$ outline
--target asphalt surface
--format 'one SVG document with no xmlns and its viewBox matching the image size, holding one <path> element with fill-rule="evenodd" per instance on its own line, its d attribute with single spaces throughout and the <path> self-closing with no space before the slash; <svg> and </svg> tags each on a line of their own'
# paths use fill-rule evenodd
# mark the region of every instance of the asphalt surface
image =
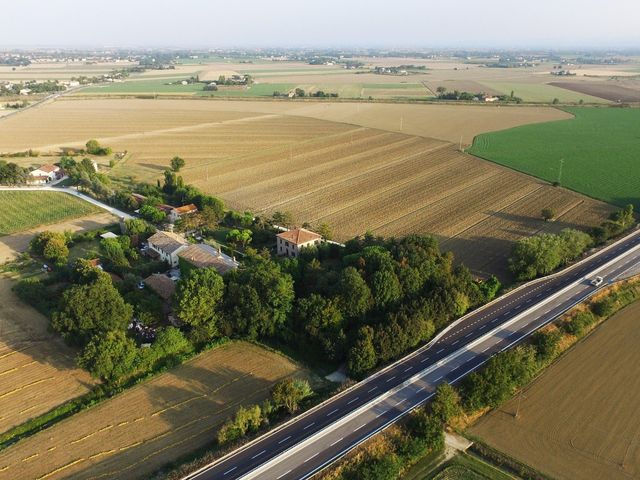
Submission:
<svg viewBox="0 0 640 480">
<path fill-rule="evenodd" d="M 445 382 L 454 383 L 486 362 L 491 356 L 516 344 L 598 290 L 589 281 L 595 274 L 605 277 L 603 286 L 640 270 L 640 247 L 640 231 L 633 234 L 606 250 L 598 252 L 584 261 L 556 275 L 530 283 L 465 316 L 442 334 L 440 338 L 363 381 L 348 390 L 208 466 L 186 477 L 191 480 L 233 480 L 243 478 L 286 480 L 308 478 L 362 442 L 426 401 L 433 395 L 438 384 Z"/>
</svg>

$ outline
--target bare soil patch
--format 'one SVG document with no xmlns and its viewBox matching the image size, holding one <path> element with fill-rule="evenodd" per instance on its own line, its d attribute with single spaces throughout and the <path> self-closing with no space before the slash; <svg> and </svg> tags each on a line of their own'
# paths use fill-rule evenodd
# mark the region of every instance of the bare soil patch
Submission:
<svg viewBox="0 0 640 480">
<path fill-rule="evenodd" d="M 637 445 L 640 434 L 640 421 L 637 398 L 640 394 L 640 380 L 634 367 L 640 360 L 638 319 L 640 315 L 640 302 L 636 302 L 605 322 L 594 332 L 559 361 L 546 370 L 524 393 L 521 400 L 517 398 L 482 418 L 470 430 L 472 434 L 480 437 L 491 445 L 558 479 L 627 479 L 640 477 L 640 450 Z M 520 401 L 519 416 L 513 417 Z"/>
<path fill-rule="evenodd" d="M 583 82 L 552 82 L 550 85 L 578 92 L 616 102 L 640 102 L 640 91 L 617 85 L 601 83 Z"/>
</svg>

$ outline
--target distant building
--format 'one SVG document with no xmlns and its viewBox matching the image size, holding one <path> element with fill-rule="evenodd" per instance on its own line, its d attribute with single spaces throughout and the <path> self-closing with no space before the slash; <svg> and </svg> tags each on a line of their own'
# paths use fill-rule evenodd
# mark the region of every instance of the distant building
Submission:
<svg viewBox="0 0 640 480">
<path fill-rule="evenodd" d="M 181 207 L 173 207 L 169 210 L 168 214 L 168 220 L 172 223 L 174 223 L 180 219 L 183 215 L 187 215 L 195 213 L 199 210 L 194 204 L 189 204 Z"/>
<path fill-rule="evenodd" d="M 51 164 L 45 164 L 31 171 L 29 174 L 31 178 L 30 178 L 28 183 L 35 184 L 39 184 L 48 183 L 56 180 L 62 176 L 62 172 L 59 166 Z"/>
<path fill-rule="evenodd" d="M 499 100 L 499 98 L 495 96 L 486 96 L 485 98 L 484 96 L 484 101 L 487 102 L 495 102 Z"/>
<path fill-rule="evenodd" d="M 192 244 L 178 252 L 178 257 L 197 268 L 215 268 L 219 274 L 223 275 L 229 271 L 238 267 L 239 263 L 231 257 L 222 253 L 221 251 L 207 244 Z"/>
<path fill-rule="evenodd" d="M 112 232 L 107 232 L 99 235 L 103 239 L 109 239 L 118 238 L 118 235 Z"/>
<path fill-rule="evenodd" d="M 314 232 L 301 228 L 298 229 L 288 230 L 277 235 L 277 255 L 285 255 L 294 258 L 298 256 L 302 248 L 308 247 L 320 244 L 322 240 L 322 236 Z"/>
<path fill-rule="evenodd" d="M 144 279 L 144 284 L 153 291 L 165 301 L 169 300 L 175 292 L 176 288 L 176 283 L 167 276 L 163 274 L 155 273 Z"/>
<path fill-rule="evenodd" d="M 172 232 L 158 231 L 148 239 L 148 245 L 150 250 L 157 253 L 160 259 L 167 262 L 170 266 L 175 267 L 178 265 L 178 252 L 189 245 L 186 239 L 182 235 Z"/>
</svg>

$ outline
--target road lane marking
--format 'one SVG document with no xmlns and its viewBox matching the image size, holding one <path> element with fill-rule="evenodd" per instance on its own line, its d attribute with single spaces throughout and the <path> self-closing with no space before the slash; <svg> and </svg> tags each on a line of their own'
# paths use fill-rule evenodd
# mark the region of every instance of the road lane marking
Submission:
<svg viewBox="0 0 640 480">
<path fill-rule="evenodd" d="M 397 406 L 399 405 L 408 399 L 406 399 L 406 398 L 404 399 L 399 401 L 393 406 Z"/>
<path fill-rule="evenodd" d="M 232 472 L 238 468 L 237 466 L 236 466 L 232 468 L 223 473 L 223 475 L 226 475 Z"/>
<path fill-rule="evenodd" d="M 309 428 L 315 424 L 315 422 L 313 422 L 303 428 L 303 430 L 305 430 Z"/>
<path fill-rule="evenodd" d="M 435 353 L 438 354 L 444 351 L 446 349 L 444 348 L 440 349 L 440 350 Z"/>
<path fill-rule="evenodd" d="M 388 383 L 396 378 L 396 376 L 394 376 L 390 377 L 388 380 L 387 379 L 385 383 Z"/>
<path fill-rule="evenodd" d="M 433 380 L 435 382 L 436 382 L 442 379 L 444 377 L 442 376 L 439 377 Z"/>
<path fill-rule="evenodd" d="M 421 386 L 418 390 L 417 389 L 415 393 L 418 393 L 424 390 L 425 389 L 424 385 L 422 388 Z"/>
<path fill-rule="evenodd" d="M 473 335 L 474 332 L 471 332 L 464 337 L 467 338 Z"/>
<path fill-rule="evenodd" d="M 291 434 L 290 436 L 288 436 L 284 439 L 278 442 L 278 444 L 282 444 L 283 443 L 291 438 Z"/>
<path fill-rule="evenodd" d="M 355 398 L 351 400 L 347 403 L 348 405 L 358 400 L 360 398 L 358 397 Z"/>
<path fill-rule="evenodd" d="M 428 361 L 429 359 L 429 357 L 424 358 L 422 361 L 421 359 L 421 363 L 424 363 Z"/>
<path fill-rule="evenodd" d="M 304 463 L 308 462 L 309 461 L 319 455 L 320 452 L 318 452 L 316 453 L 310 457 L 305 460 Z"/>
<path fill-rule="evenodd" d="M 291 472 L 292 471 L 291 469 L 289 470 L 277 477 L 277 480 L 278 480 Z"/>
<path fill-rule="evenodd" d="M 460 340 L 456 340 L 456 341 L 452 343 L 452 347 L 453 346 L 460 342 Z"/>
<path fill-rule="evenodd" d="M 378 388 L 379 387 L 375 386 L 374 387 L 370 389 L 367 393 L 371 393 L 372 392 Z"/>
<path fill-rule="evenodd" d="M 360 429 L 366 425 L 367 424 L 363 424 L 354 429 L 354 431 L 356 431 Z"/>
<path fill-rule="evenodd" d="M 339 409 L 336 409 L 330 412 L 326 415 L 327 417 L 332 415 L 339 411 Z"/>
<path fill-rule="evenodd" d="M 412 369 L 414 368 L 411 366 L 409 367 L 408 368 L 404 370 L 404 374 L 405 373 L 411 370 Z"/>
<path fill-rule="evenodd" d="M 481 353 L 483 353 L 490 349 L 492 346 L 493 345 L 490 345 L 483 350 L 482 351 Z"/>
<path fill-rule="evenodd" d="M 330 444 L 330 446 L 334 446 L 335 445 L 341 441 L 342 441 L 344 437 L 340 437 L 339 439 Z"/>
<path fill-rule="evenodd" d="M 260 452 L 252 457 L 250 458 L 253 459 L 254 459 L 260 456 L 265 453 L 266 453 L 266 450 L 264 450 Z"/>
</svg>

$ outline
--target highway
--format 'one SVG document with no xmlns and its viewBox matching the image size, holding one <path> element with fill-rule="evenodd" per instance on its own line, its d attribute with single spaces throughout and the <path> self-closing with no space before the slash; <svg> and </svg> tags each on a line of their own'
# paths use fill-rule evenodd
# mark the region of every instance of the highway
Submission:
<svg viewBox="0 0 640 480">
<path fill-rule="evenodd" d="M 454 383 L 486 362 L 491 356 L 516 344 L 598 290 L 589 282 L 596 274 L 605 277 L 603 287 L 619 279 L 640 272 L 640 231 L 635 231 L 626 237 L 557 274 L 530 282 L 459 319 L 440 333 L 430 343 L 341 393 L 205 467 L 187 476 L 183 480 L 221 480 L 254 479 L 282 480 L 307 479 L 367 439 L 431 398 L 438 384 L 445 382 Z"/>
</svg>

